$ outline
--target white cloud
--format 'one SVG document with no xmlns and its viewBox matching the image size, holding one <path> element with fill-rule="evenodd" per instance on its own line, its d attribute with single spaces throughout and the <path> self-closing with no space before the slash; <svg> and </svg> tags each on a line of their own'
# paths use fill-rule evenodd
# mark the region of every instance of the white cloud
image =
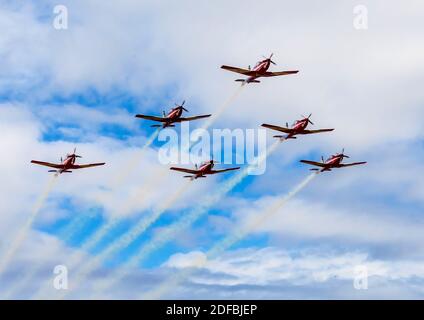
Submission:
<svg viewBox="0 0 424 320">
<path fill-rule="evenodd" d="M 194 290 L 199 293 L 208 291 L 216 296 L 235 299 L 241 297 L 253 297 L 260 292 L 269 298 L 296 298 L 298 290 L 304 291 L 303 298 L 313 298 L 315 290 L 321 292 L 320 298 L 326 296 L 332 298 L 378 298 L 385 289 L 385 298 L 406 298 L 392 288 L 397 282 L 402 283 L 406 291 L 415 298 L 422 297 L 423 291 L 415 292 L 415 282 L 419 282 L 424 276 L 424 269 L 420 261 L 409 260 L 401 261 L 387 261 L 370 258 L 367 254 L 360 252 L 347 252 L 343 253 L 331 252 L 324 253 L 313 249 L 306 249 L 296 253 L 276 248 L 269 247 L 260 249 L 248 249 L 232 250 L 217 258 L 209 260 L 200 271 L 195 261 L 204 254 L 200 252 L 179 253 L 170 257 L 163 266 L 172 269 L 170 278 L 184 269 L 192 267 L 189 261 L 194 261 L 196 268 L 184 282 L 185 290 Z M 361 293 L 353 287 L 353 282 L 357 274 L 357 266 L 367 269 L 369 285 L 368 290 Z M 246 296 L 248 286 L 252 294 Z M 343 291 L 336 290 L 336 286 L 341 286 Z M 179 289 L 184 292 L 184 287 Z"/>
</svg>

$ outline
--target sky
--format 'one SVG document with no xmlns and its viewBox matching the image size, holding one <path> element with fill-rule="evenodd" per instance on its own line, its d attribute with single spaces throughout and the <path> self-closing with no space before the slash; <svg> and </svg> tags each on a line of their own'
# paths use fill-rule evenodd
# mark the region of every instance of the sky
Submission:
<svg viewBox="0 0 424 320">
<path fill-rule="evenodd" d="M 17 243 L 17 236 L 36 210 L 36 217 L 0 276 L 0 299 L 141 299 L 145 298 L 206 299 L 424 299 L 424 180 L 423 176 L 424 94 L 422 88 L 424 59 L 422 1 L 285 1 L 134 1 L 62 0 L 68 14 L 67 30 L 54 28 L 56 1 L 0 1 L 0 147 L 2 154 L 0 161 L 0 264 Z M 135 113 L 158 115 L 184 100 L 190 116 L 221 111 L 209 129 L 258 129 L 261 123 L 284 125 L 311 113 L 315 128 L 335 128 L 335 132 L 301 137 L 279 144 L 267 158 L 265 174 L 242 177 L 235 171 L 189 182 L 158 160 L 163 141 L 153 139 L 155 131 L 150 122 L 134 118 Z M 214 256 L 209 255 L 211 248 L 232 236 L 243 226 L 267 213 L 311 173 L 300 159 L 319 160 L 344 149 L 352 161 L 368 161 L 366 165 L 320 174 L 248 233 Z M 83 156 L 80 163 L 107 162 L 104 167 L 82 170 L 58 177 L 39 210 L 34 209 L 52 178 L 45 168 L 29 164 L 32 159 L 55 162 L 75 149 Z M 296 75 L 266 79 L 239 89 L 238 75 L 219 69 L 224 64 L 245 68 L 273 52 L 276 65 L 270 70 L 300 70 Z M 55 266 L 66 266 L 68 290 L 54 288 Z M 367 29 L 355 28 L 358 6 L 366 11 Z M 367 288 L 357 288 L 358 268 L 366 268 Z M 274 143 L 273 132 L 267 132 L 268 151 Z M 190 129 L 203 128 L 204 120 L 190 123 Z M 102 231 L 99 241 L 91 240 Z"/>
</svg>

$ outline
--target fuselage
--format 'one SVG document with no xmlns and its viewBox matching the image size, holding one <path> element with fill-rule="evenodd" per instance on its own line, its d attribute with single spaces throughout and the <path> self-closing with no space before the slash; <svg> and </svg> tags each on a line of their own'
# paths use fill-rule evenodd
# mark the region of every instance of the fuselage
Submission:
<svg viewBox="0 0 424 320">
<path fill-rule="evenodd" d="M 75 155 L 68 155 L 64 161 L 62 162 L 62 166 L 63 166 L 59 171 L 60 174 L 67 170 L 71 169 L 71 168 L 74 164 L 76 159 Z"/>
<path fill-rule="evenodd" d="M 332 167 L 333 168 L 338 168 L 341 163 L 344 157 L 344 156 L 340 154 L 337 154 L 332 156 L 325 161 L 325 165 L 327 165 L 321 170 L 324 171 L 330 171 Z"/>
<path fill-rule="evenodd" d="M 203 177 L 211 171 L 214 166 L 214 163 L 212 162 L 208 162 L 203 164 L 198 168 L 198 172 L 195 176 L 195 180 L 196 179 L 200 177 Z"/>
<path fill-rule="evenodd" d="M 255 80 L 263 75 L 269 68 L 271 63 L 269 59 L 267 59 L 257 63 L 255 67 L 251 70 L 256 74 L 249 77 L 244 81 L 247 83 L 249 83 Z"/>
<path fill-rule="evenodd" d="M 287 139 L 293 138 L 296 135 L 301 133 L 305 130 L 308 125 L 308 119 L 304 119 L 300 120 L 297 120 L 291 129 L 292 129 L 292 132 L 289 133 L 286 138 Z"/>
<path fill-rule="evenodd" d="M 166 116 L 167 121 L 163 123 L 163 128 L 165 128 L 172 125 L 175 122 L 182 116 L 182 113 L 183 111 L 181 107 L 177 107 L 170 110 Z"/>
</svg>

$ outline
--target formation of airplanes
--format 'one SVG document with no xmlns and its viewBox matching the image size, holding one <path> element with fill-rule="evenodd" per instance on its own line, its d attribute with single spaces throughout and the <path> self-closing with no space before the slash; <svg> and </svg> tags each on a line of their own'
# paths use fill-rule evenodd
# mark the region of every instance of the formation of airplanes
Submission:
<svg viewBox="0 0 424 320">
<path fill-rule="evenodd" d="M 288 75 L 298 73 L 298 70 L 273 72 L 268 71 L 271 65 L 277 65 L 272 59 L 273 53 L 268 58 L 264 57 L 264 60 L 259 61 L 252 70 L 250 66 L 246 69 L 224 65 L 220 68 L 246 76 L 248 77 L 244 79 L 235 79 L 243 85 L 251 83 L 259 83 L 258 78 L 265 77 L 271 77 Z M 167 114 L 163 111 L 163 117 L 142 114 L 138 114 L 134 117 L 153 121 L 161 123 L 151 125 L 151 127 L 165 128 L 170 127 L 175 127 L 175 124 L 187 121 L 192 121 L 207 118 L 211 116 L 211 114 L 183 117 L 183 113 L 188 111 L 184 106 L 186 101 L 182 101 L 181 105 L 176 104 Z M 263 123 L 262 127 L 284 133 L 286 135 L 273 135 L 280 140 L 297 139 L 297 135 L 303 135 L 314 134 L 333 131 L 333 128 L 311 130 L 307 129 L 308 125 L 314 123 L 310 120 L 311 114 L 308 117 L 302 116 L 302 119 L 295 121 L 291 128 L 287 122 L 285 127 L 281 126 Z M 104 162 L 79 165 L 75 163 L 77 158 L 81 158 L 74 149 L 73 154 L 68 154 L 63 161 L 62 157 L 60 163 L 52 163 L 34 160 L 30 163 L 53 168 L 47 172 L 54 172 L 57 174 L 70 173 L 74 170 L 106 165 Z M 206 176 L 241 169 L 237 167 L 215 170 L 214 167 L 217 162 L 212 159 L 199 165 L 195 165 L 195 169 L 191 169 L 176 167 L 171 167 L 170 170 L 177 171 L 189 174 L 183 177 L 191 180 L 195 180 L 199 178 L 205 178 Z M 343 151 L 332 156 L 326 160 L 322 156 L 322 161 L 318 162 L 309 160 L 301 160 L 300 162 L 317 167 L 309 169 L 319 172 L 330 171 L 336 168 L 342 168 L 364 164 L 367 162 L 341 163 L 346 158 L 350 157 L 345 155 Z"/>
</svg>

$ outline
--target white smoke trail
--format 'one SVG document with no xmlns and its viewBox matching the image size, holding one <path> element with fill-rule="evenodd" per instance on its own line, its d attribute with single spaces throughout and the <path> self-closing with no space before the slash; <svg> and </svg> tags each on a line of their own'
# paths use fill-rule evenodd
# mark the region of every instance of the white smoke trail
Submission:
<svg viewBox="0 0 424 320">
<path fill-rule="evenodd" d="M 82 261 L 85 257 L 79 254 L 79 252 L 89 252 L 95 248 L 106 235 L 122 221 L 122 219 L 117 217 L 109 220 L 99 228 L 83 242 L 80 245 L 78 252 L 75 252 L 66 263 L 69 270 L 72 270 L 78 266 L 84 261 Z M 150 185 L 139 189 L 137 193 L 134 196 L 132 200 L 126 202 L 123 210 L 121 211 L 124 213 L 138 203 L 141 203 L 149 194 L 153 189 L 163 181 L 164 175 L 158 174 L 155 172 L 151 175 L 156 178 Z M 34 299 L 38 299 L 45 296 L 51 287 L 51 283 L 47 282 L 43 287 L 33 294 Z M 72 237 L 72 232 L 74 228 L 70 228 L 68 233 L 64 233 L 64 237 L 67 238 Z"/>
<path fill-rule="evenodd" d="M 318 173 L 312 173 L 303 180 L 284 196 L 278 200 L 267 210 L 262 214 L 256 217 L 250 223 L 235 230 L 216 244 L 206 252 L 206 259 L 200 259 L 194 262 L 192 268 L 187 268 L 172 276 L 155 289 L 142 295 L 142 299 L 158 299 L 171 290 L 175 289 L 177 285 L 189 276 L 194 271 L 193 268 L 203 268 L 207 263 L 207 261 L 214 258 L 248 235 L 267 220 L 273 216 L 291 199 L 311 182 L 316 177 Z"/>
<path fill-rule="evenodd" d="M 236 90 L 218 109 L 214 110 L 214 111 L 213 115 L 209 118 L 208 119 L 201 128 L 205 130 L 209 128 L 219 117 L 227 108 L 238 96 L 244 87 L 240 85 Z"/>
<path fill-rule="evenodd" d="M 217 202 L 243 180 L 254 166 L 260 166 L 263 161 L 276 150 L 281 141 L 277 139 L 267 150 L 267 152 L 259 156 L 258 160 L 254 165 L 245 167 L 236 175 L 225 182 L 217 192 L 201 200 L 200 206 L 195 209 L 187 215 L 181 218 L 167 229 L 161 231 L 161 233 L 156 236 L 135 255 L 134 255 L 127 261 L 123 267 L 117 269 L 115 276 L 112 276 L 102 282 L 96 290 L 96 292 L 101 292 L 107 288 L 111 287 L 115 283 L 122 279 L 134 268 L 150 254 L 174 238 L 183 230 L 189 227 L 204 214 L 208 212 L 211 206 Z"/>
<path fill-rule="evenodd" d="M 93 270 L 98 267 L 103 259 L 127 246 L 147 229 L 150 225 L 156 221 L 167 208 L 174 203 L 183 192 L 185 188 L 183 188 L 171 199 L 172 201 L 164 208 L 154 213 L 149 217 L 141 221 L 137 226 L 129 231 L 129 235 L 125 234 L 119 239 L 117 239 L 117 243 L 111 247 L 106 249 L 103 253 L 93 258 L 85 269 L 85 271 L 82 271 L 78 278 L 82 280 L 87 275 Z M 239 87 L 220 107 L 214 114 L 202 127 L 203 129 L 207 129 L 225 110 L 228 106 L 238 95 L 241 91 L 243 87 Z M 129 165 L 127 170 L 117 177 L 115 183 L 117 184 L 121 183 L 129 174 L 138 162 L 140 160 L 137 158 Z M 96 242 L 106 234 L 110 230 L 110 226 L 114 226 L 117 222 L 113 221 L 99 231 L 94 240 L 89 242 Z M 158 129 L 148 140 L 143 147 L 143 150 L 150 145 L 158 135 L 160 130 Z M 167 173 L 169 171 L 164 169 L 163 173 Z M 147 185 L 151 185 L 148 180 Z"/>
<path fill-rule="evenodd" d="M 43 261 L 38 261 L 38 264 L 31 267 L 30 271 L 28 272 L 22 277 L 17 281 L 14 282 L 3 295 L 4 299 L 8 299 L 13 298 L 14 294 L 18 292 L 39 272 L 42 271 L 43 265 Z M 61 233 L 65 235 L 61 237 L 61 238 L 64 243 L 66 243 L 71 240 L 77 231 L 83 226 L 86 221 L 87 216 L 79 215 L 79 216 L 66 225 Z"/>
<path fill-rule="evenodd" d="M 16 236 L 11 243 L 10 247 L 2 258 L 0 262 L 0 275 L 4 272 L 16 252 L 19 248 L 26 237 L 34 222 L 40 210 L 47 199 L 49 194 L 53 188 L 57 180 L 57 176 L 55 173 L 50 179 L 47 185 L 40 196 L 37 200 L 34 206 L 30 215 Z"/>
<path fill-rule="evenodd" d="M 131 158 L 131 160 L 128 164 L 124 166 L 124 170 L 118 174 L 115 178 L 113 185 L 116 186 L 122 185 L 125 180 L 134 170 L 137 165 L 139 165 L 142 158 L 146 150 L 155 140 L 158 136 L 160 131 L 159 127 L 148 139 L 143 146 L 137 156 Z"/>
<path fill-rule="evenodd" d="M 106 260 L 121 250 L 126 248 L 142 234 L 147 230 L 150 225 L 157 221 L 162 214 L 178 200 L 178 199 L 186 190 L 191 181 L 187 180 L 171 197 L 164 202 L 160 208 L 156 210 L 150 215 L 142 219 L 125 234 L 108 245 L 101 253 L 91 259 L 77 274 L 72 282 L 72 287 L 77 287 L 91 272 L 100 267 L 102 262 Z M 60 299 L 62 299 L 71 291 L 67 292 L 64 292 Z"/>
<path fill-rule="evenodd" d="M 157 137 L 161 129 L 159 128 L 152 133 L 140 150 L 136 157 L 132 158 L 128 165 L 124 166 L 124 170 L 117 175 L 112 184 L 111 189 L 114 190 L 120 187 L 125 181 L 134 169 L 140 162 L 146 149 L 152 144 Z M 82 243 L 81 250 L 84 251 L 90 250 L 95 247 L 102 238 L 122 220 L 115 218 L 110 220 L 99 228 Z M 76 218 L 70 221 L 71 226 L 67 227 L 67 232 L 62 236 L 65 238 L 71 237 L 78 229 L 79 223 L 79 218 Z M 37 297 L 43 294 L 50 287 L 50 283 L 47 283 L 39 289 L 33 296 Z M 78 265 L 82 257 L 77 253 L 71 257 L 71 265 Z M 97 201 L 101 203 L 107 201 L 107 196 L 103 195 L 98 197 Z M 142 194 L 140 198 L 144 198 L 144 194 Z M 161 180 L 159 178 L 155 181 Z"/>
</svg>

